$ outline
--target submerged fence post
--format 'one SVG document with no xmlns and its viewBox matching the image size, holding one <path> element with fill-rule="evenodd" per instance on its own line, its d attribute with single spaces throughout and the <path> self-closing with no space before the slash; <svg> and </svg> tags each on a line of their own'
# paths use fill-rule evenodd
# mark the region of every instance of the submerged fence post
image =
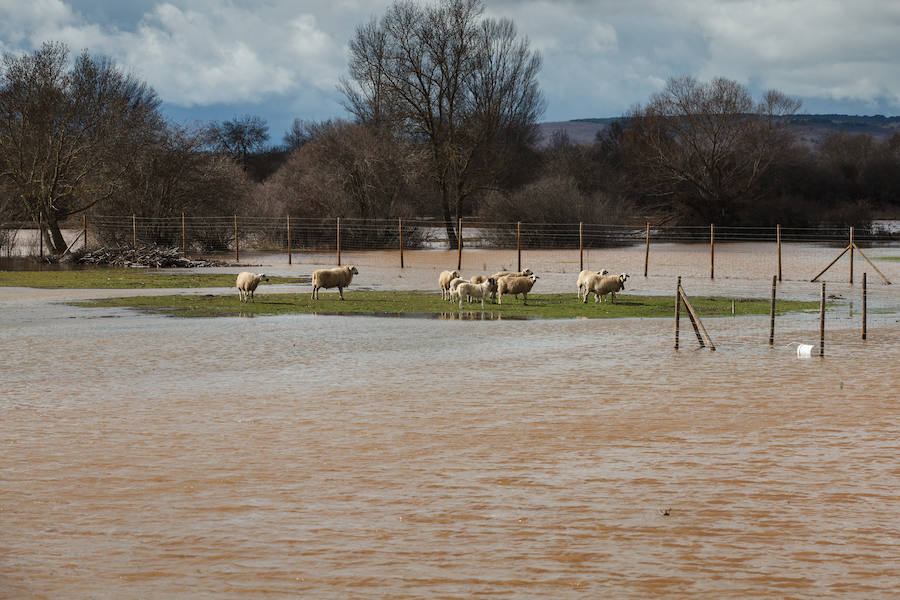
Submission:
<svg viewBox="0 0 900 600">
<path fill-rule="evenodd" d="M 777 260 L 778 271 L 777 278 L 778 276 L 778 281 L 782 281 L 782 254 L 781 231 L 781 226 L 779 223 L 776 227 L 777 256 L 778 262 Z"/>
<path fill-rule="evenodd" d="M 580 266 L 580 271 L 584 270 L 583 253 L 583 222 L 579 222 L 579 244 Z"/>
<path fill-rule="evenodd" d="M 457 270 L 461 270 L 461 262 L 463 241 L 462 230 L 462 221 L 461 217 L 458 217 L 457 228 L 458 252 L 458 261 Z"/>
<path fill-rule="evenodd" d="M 862 340 L 867 340 L 867 273 L 864 271 L 862 278 Z"/>
<path fill-rule="evenodd" d="M 291 236 L 290 217 L 289 213 L 286 217 L 286 226 L 287 244 L 288 264 L 291 265 L 292 263 L 292 243 Z"/>
<path fill-rule="evenodd" d="M 403 237 L 402 218 L 398 218 L 398 227 L 399 241 L 400 261 L 400 265 L 401 269 L 404 268 L 404 258 Z"/>
<path fill-rule="evenodd" d="M 337 216 L 336 221 L 336 246 L 337 262 L 337 266 L 341 266 L 341 228 L 340 224 L 341 218 Z"/>
<path fill-rule="evenodd" d="M 825 313 L 826 299 L 825 282 L 822 282 L 820 308 L 820 333 L 819 356 L 824 358 L 825 330 Z"/>
<path fill-rule="evenodd" d="M 517 271 L 521 272 L 522 268 L 521 267 L 521 221 L 517 221 Z"/>
<path fill-rule="evenodd" d="M 239 238 L 238 223 L 238 219 L 237 215 L 234 215 L 234 231 L 235 253 L 235 261 L 239 263 Z"/>
<path fill-rule="evenodd" d="M 710 278 L 714 280 L 714 256 L 715 252 L 714 233 L 714 224 L 710 224 Z"/>
<path fill-rule="evenodd" d="M 769 345 L 774 346 L 775 313 L 776 299 L 776 276 L 773 275 L 772 280 L 770 311 L 770 322 Z"/>
<path fill-rule="evenodd" d="M 677 352 L 679 348 L 679 330 L 680 320 L 681 290 L 681 276 L 678 275 L 675 296 L 675 320 L 674 333 L 675 331 L 674 348 Z"/>
<path fill-rule="evenodd" d="M 851 226 L 849 236 L 850 258 L 850 262 L 849 266 L 850 270 L 850 278 L 849 283 L 852 285 L 854 281 L 854 227 Z"/>
<path fill-rule="evenodd" d="M 650 245 L 650 225 L 649 220 L 646 224 L 646 247 L 645 251 L 644 272 L 645 279 L 648 275 L 648 268 Z"/>
</svg>

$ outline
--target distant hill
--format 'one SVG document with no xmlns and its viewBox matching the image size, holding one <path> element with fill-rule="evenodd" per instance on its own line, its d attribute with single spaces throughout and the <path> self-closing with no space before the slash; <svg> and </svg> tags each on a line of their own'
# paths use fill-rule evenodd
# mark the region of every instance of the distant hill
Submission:
<svg viewBox="0 0 900 600">
<path fill-rule="evenodd" d="M 799 142 L 813 148 L 817 148 L 828 133 L 843 132 L 853 135 L 862 134 L 870 134 L 875 140 L 880 140 L 900 132 L 900 116 L 887 117 L 882 115 L 864 116 L 829 114 L 804 114 L 792 117 L 791 127 L 795 129 Z M 624 117 L 616 118 L 593 118 L 577 119 L 569 121 L 547 122 L 538 124 L 538 147 L 544 147 L 549 144 L 554 134 L 559 133 L 567 135 L 571 143 L 576 144 L 589 145 L 593 143 L 598 132 L 605 130 L 612 122 L 628 120 Z"/>
</svg>

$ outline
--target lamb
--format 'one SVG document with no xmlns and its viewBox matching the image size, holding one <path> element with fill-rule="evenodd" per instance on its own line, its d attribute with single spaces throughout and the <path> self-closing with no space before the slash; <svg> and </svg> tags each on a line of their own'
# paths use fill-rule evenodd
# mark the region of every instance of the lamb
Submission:
<svg viewBox="0 0 900 600">
<path fill-rule="evenodd" d="M 351 265 L 329 269 L 322 269 L 314 271 L 312 275 L 312 284 L 313 286 L 312 299 L 317 300 L 319 296 L 317 291 L 321 288 L 329 289 L 337 286 L 340 296 L 340 300 L 344 300 L 342 290 L 350 285 L 354 274 L 358 274 L 357 268 Z"/>
<path fill-rule="evenodd" d="M 459 277 L 459 273 L 456 269 L 451 271 L 443 271 L 439 276 L 439 285 L 441 292 L 441 299 L 450 299 L 449 288 L 451 281 Z"/>
<path fill-rule="evenodd" d="M 602 301 L 602 297 L 607 294 L 610 294 L 612 303 L 615 303 L 615 293 L 624 289 L 624 284 L 628 277 L 628 273 L 622 273 L 619 275 L 592 275 L 585 283 L 585 288 L 583 302 L 584 304 L 590 292 L 595 294 L 595 302 Z"/>
<path fill-rule="evenodd" d="M 581 300 L 583 289 L 588 278 L 593 275 L 607 275 L 608 273 L 607 269 L 603 269 L 599 271 L 584 270 L 580 272 L 577 280 L 577 284 L 578 292 L 577 297 Z"/>
<path fill-rule="evenodd" d="M 485 298 L 491 295 L 492 291 L 496 289 L 497 283 L 494 278 L 488 278 L 488 280 L 480 284 L 474 284 L 470 282 L 464 282 L 459 284 L 455 291 L 459 296 L 459 307 L 461 311 L 464 298 L 480 297 L 483 311 L 485 308 Z"/>
<path fill-rule="evenodd" d="M 522 276 L 507 276 L 500 279 L 498 283 L 498 295 L 499 293 L 498 303 L 502 305 L 502 296 L 504 293 L 509 294 L 513 294 L 516 299 L 520 292 L 523 296 L 523 304 L 527 305 L 527 295 L 531 290 L 534 284 L 539 277 L 534 274 L 528 277 Z"/>
<path fill-rule="evenodd" d="M 249 272 L 242 272 L 237 275 L 236 286 L 239 293 L 240 301 L 245 302 L 254 301 L 254 293 L 261 281 L 269 281 L 269 278 L 263 273 L 256 274 Z"/>
</svg>

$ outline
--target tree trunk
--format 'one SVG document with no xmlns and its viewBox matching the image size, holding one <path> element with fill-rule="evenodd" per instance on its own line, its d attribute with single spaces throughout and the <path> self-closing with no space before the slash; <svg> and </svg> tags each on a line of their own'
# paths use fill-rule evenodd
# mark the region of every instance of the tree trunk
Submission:
<svg viewBox="0 0 900 600">
<path fill-rule="evenodd" d="M 44 229 L 45 242 L 47 246 L 49 253 L 58 258 L 66 249 L 67 245 L 60 230 L 59 222 L 57 216 L 51 212 L 48 216 L 47 222 Z"/>
<path fill-rule="evenodd" d="M 457 236 L 456 227 L 455 229 L 456 222 L 451 218 L 450 207 L 450 195 L 447 183 L 442 181 L 441 188 L 441 196 L 442 210 L 444 222 L 448 240 L 448 246 L 452 249 L 458 246 Z"/>
</svg>

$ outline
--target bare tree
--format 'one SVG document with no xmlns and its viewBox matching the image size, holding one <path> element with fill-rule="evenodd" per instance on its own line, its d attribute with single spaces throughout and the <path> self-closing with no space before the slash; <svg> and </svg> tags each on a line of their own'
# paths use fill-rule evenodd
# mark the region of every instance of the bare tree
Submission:
<svg viewBox="0 0 900 600">
<path fill-rule="evenodd" d="M 690 77 L 669 79 L 664 90 L 654 95 L 646 107 L 637 107 L 632 114 L 630 137 L 638 149 L 631 156 L 637 158 L 646 193 L 671 198 L 677 210 L 707 222 L 728 223 L 734 217 L 735 209 L 743 203 L 752 201 L 755 187 L 762 176 L 793 142 L 793 136 L 787 131 L 788 119 L 800 108 L 800 102 L 775 91 L 768 91 L 760 102 L 754 103 L 747 89 L 736 82 L 720 77 L 709 83 L 701 83 Z"/>
<path fill-rule="evenodd" d="M 267 122 L 261 117 L 254 115 L 243 115 L 222 123 L 212 122 L 208 124 L 209 143 L 216 151 L 231 155 L 244 166 L 249 155 L 263 150 L 269 138 Z"/>
<path fill-rule="evenodd" d="M 465 201 L 477 190 L 488 186 L 503 168 L 504 141 L 526 138 L 545 106 L 536 81 L 541 63 L 539 55 L 531 50 L 527 39 L 520 38 L 512 21 L 483 18 L 482 0 L 443 0 L 437 5 L 425 6 L 397 0 L 381 18 L 359 26 L 350 42 L 350 78 L 341 82 L 348 109 L 360 123 L 390 130 L 426 143 L 429 151 L 429 171 L 442 199 L 440 208 L 451 244 L 457 243 L 453 217 L 462 216 Z"/>
<path fill-rule="evenodd" d="M 143 147 L 153 143 L 164 124 L 159 111 L 159 102 L 153 90 L 144 83 L 124 74 L 109 59 L 91 57 L 85 50 L 70 67 L 68 48 L 63 44 L 49 41 L 31 55 L 4 54 L 0 72 L 0 184 L 5 192 L 18 199 L 36 225 L 41 220 L 46 226 L 44 239 L 52 253 L 60 254 L 67 248 L 59 227 L 64 219 L 114 195 L 122 183 L 123 177 Z"/>
</svg>

